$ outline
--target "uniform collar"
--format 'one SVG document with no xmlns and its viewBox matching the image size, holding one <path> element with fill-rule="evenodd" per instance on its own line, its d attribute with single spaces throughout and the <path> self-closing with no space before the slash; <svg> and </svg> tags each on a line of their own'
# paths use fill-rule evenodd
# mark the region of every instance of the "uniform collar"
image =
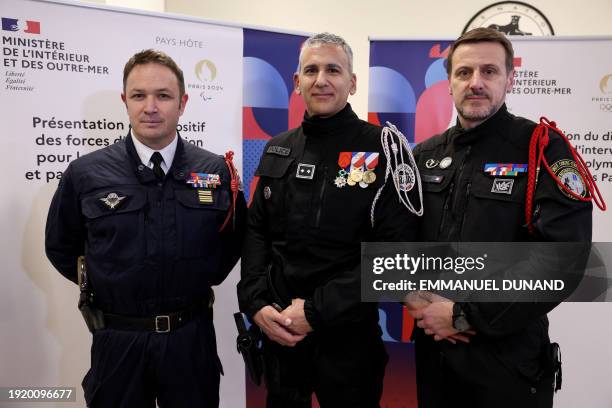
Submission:
<svg viewBox="0 0 612 408">
<path fill-rule="evenodd" d="M 141 182 L 148 182 L 157 180 L 152 170 L 143 163 L 141 158 L 138 153 L 135 144 L 135 139 L 130 130 L 125 140 L 127 152 L 133 164 L 135 173 L 140 181 Z M 174 152 L 170 167 L 168 170 L 175 179 L 184 179 L 186 173 L 185 164 L 184 142 L 180 135 L 178 131 L 174 143 Z"/>
<path fill-rule="evenodd" d="M 167 173 L 171 167 L 173 162 L 177 146 L 178 138 L 178 133 L 169 145 L 160 150 L 155 150 L 139 141 L 137 137 L 134 136 L 132 140 L 137 154 L 140 159 L 141 163 L 152 169 L 152 164 L 150 160 L 154 152 L 158 151 L 162 155 L 163 161 L 161 168 Z"/>
<path fill-rule="evenodd" d="M 318 116 L 309 116 L 305 111 L 302 126 L 304 134 L 308 136 L 321 136 L 334 134 L 340 131 L 352 122 L 357 122 L 359 119 L 352 109 L 348 102 L 343 109 L 331 117 L 326 118 L 322 118 Z"/>
<path fill-rule="evenodd" d="M 475 142 L 479 138 L 493 129 L 498 127 L 500 123 L 506 119 L 509 115 L 505 102 L 495 114 L 480 124 L 472 128 L 466 129 L 461 127 L 458 117 L 455 126 L 450 135 L 452 141 L 457 144 L 467 144 Z"/>
</svg>

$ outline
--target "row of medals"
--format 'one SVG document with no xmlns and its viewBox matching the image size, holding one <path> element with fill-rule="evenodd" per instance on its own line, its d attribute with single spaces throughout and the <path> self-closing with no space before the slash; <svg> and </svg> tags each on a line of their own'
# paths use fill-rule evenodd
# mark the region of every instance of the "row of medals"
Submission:
<svg viewBox="0 0 612 408">
<path fill-rule="evenodd" d="M 350 173 L 343 169 L 341 169 L 338 174 L 334 182 L 338 188 L 342 188 L 347 184 L 350 186 L 354 186 L 358 184 L 362 188 L 367 188 L 371 184 L 375 182 L 376 176 L 373 170 L 368 170 L 364 171 L 360 169 L 354 169 L 350 171 Z"/>
</svg>

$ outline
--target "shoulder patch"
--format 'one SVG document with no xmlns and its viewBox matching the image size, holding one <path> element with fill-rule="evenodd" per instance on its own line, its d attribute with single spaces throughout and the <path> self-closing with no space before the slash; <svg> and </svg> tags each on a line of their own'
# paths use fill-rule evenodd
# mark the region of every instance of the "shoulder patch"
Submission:
<svg viewBox="0 0 612 408">
<path fill-rule="evenodd" d="M 582 197 L 586 197 L 587 193 L 587 190 L 583 179 L 579 172 L 575 162 L 570 159 L 561 159 L 551 165 L 551 169 L 561 183 L 573 193 Z M 568 194 L 559 184 L 558 187 L 563 194 L 569 198 L 576 200 L 577 199 Z"/>
<path fill-rule="evenodd" d="M 270 154 L 274 154 L 282 156 L 289 156 L 291 149 L 289 148 L 276 145 L 270 145 L 266 151 L 266 153 Z"/>
</svg>

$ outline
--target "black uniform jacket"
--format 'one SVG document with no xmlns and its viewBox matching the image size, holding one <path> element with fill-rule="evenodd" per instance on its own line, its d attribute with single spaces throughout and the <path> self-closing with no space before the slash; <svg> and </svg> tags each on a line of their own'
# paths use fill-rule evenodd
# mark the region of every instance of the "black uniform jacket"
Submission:
<svg viewBox="0 0 612 408">
<path fill-rule="evenodd" d="M 129 315 L 149 315 L 183 309 L 207 298 L 210 286 L 222 282 L 239 258 L 246 207 L 243 194 L 239 193 L 235 229 L 231 223 L 219 234 L 219 230 L 231 206 L 230 177 L 225 161 L 222 157 L 189 144 L 179 137 L 174 159 L 163 183 L 157 181 L 152 170 L 140 162 L 130 135 L 125 139 L 113 145 L 86 155 L 70 163 L 62 178 L 51 204 L 46 225 L 46 252 L 53 265 L 68 279 L 77 282 L 76 264 L 78 255 L 85 254 L 89 280 L 94 292 L 96 306 L 105 312 Z M 195 188 L 187 182 L 191 177 L 191 173 L 219 174 L 221 185 L 211 189 L 212 200 L 199 201 L 199 191 L 209 190 L 205 188 Z M 121 199 L 113 208 L 104 202 L 114 194 Z"/>
<path fill-rule="evenodd" d="M 316 329 L 366 321 L 374 324 L 378 318 L 375 304 L 360 304 L 360 243 L 366 241 L 409 241 L 416 230 L 409 227 L 412 215 L 400 203 L 390 180 L 385 186 L 375 208 L 375 227 L 370 224 L 370 213 L 375 195 L 384 182 L 386 162 L 381 145 L 381 128 L 360 120 L 348 105 L 332 118 L 305 117 L 301 127 L 278 135 L 268 142 L 256 172 L 259 179 L 248 214 L 247 229 L 242 257 L 241 280 L 238 287 L 240 309 L 251 317 L 265 305 L 278 301 L 279 296 L 285 304 L 298 297 L 306 299 L 305 311 L 308 322 Z M 379 152 L 379 162 L 375 170 L 376 181 L 365 188 L 346 185 L 340 188 L 334 183 L 340 169 L 338 162 L 340 152 Z M 315 164 L 314 179 L 302 179 L 295 176 L 301 164 Z"/>
<path fill-rule="evenodd" d="M 500 178 L 514 181 L 509 194 L 494 187 L 496 177 L 485 173 L 485 163 L 528 164 L 528 146 L 536 123 L 510 114 L 504 104 L 494 116 L 472 129 L 465 129 L 455 126 L 440 135 L 430 138 L 415 148 L 415 155 L 423 182 L 425 211 L 419 235 L 422 241 L 463 242 L 528 242 L 533 241 L 590 242 L 592 229 L 592 206 L 590 202 L 581 202 L 564 195 L 551 176 L 542 167 L 537 184 L 534 201 L 534 215 L 535 235 L 529 235 L 525 223 L 525 204 L 527 184 L 527 173 L 520 173 L 515 177 Z M 473 357 L 494 354 L 514 370 L 518 370 L 531 379 L 541 370 L 540 356 L 549 343 L 547 314 L 557 303 L 477 303 L 465 302 L 463 306 L 469 321 L 477 333 L 470 344 L 465 347 L 456 347 L 446 342 L 440 342 L 446 358 L 458 373 L 469 373 L 469 359 Z M 569 149 L 559 135 L 551 132 L 545 155 L 550 165 L 562 159 L 572 159 Z M 429 341 L 420 329 L 414 333 L 417 340 Z M 442 169 L 438 163 L 445 158 L 452 160 L 451 165 Z"/>
</svg>

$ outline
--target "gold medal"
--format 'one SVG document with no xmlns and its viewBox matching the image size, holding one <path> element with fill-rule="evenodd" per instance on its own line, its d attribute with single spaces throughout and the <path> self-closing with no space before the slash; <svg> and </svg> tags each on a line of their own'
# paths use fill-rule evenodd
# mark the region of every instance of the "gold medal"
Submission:
<svg viewBox="0 0 612 408">
<path fill-rule="evenodd" d="M 371 184 L 376 181 L 376 176 L 374 172 L 370 170 L 368 170 L 363 174 L 362 181 L 367 184 Z"/>
<path fill-rule="evenodd" d="M 348 177 L 347 182 L 348 185 L 351 186 L 355 186 L 357 183 L 350 177 Z"/>
<path fill-rule="evenodd" d="M 349 178 L 353 180 L 356 183 L 358 183 L 362 181 L 363 177 L 363 171 L 359 169 L 355 169 L 351 171 L 350 174 Z"/>
</svg>

